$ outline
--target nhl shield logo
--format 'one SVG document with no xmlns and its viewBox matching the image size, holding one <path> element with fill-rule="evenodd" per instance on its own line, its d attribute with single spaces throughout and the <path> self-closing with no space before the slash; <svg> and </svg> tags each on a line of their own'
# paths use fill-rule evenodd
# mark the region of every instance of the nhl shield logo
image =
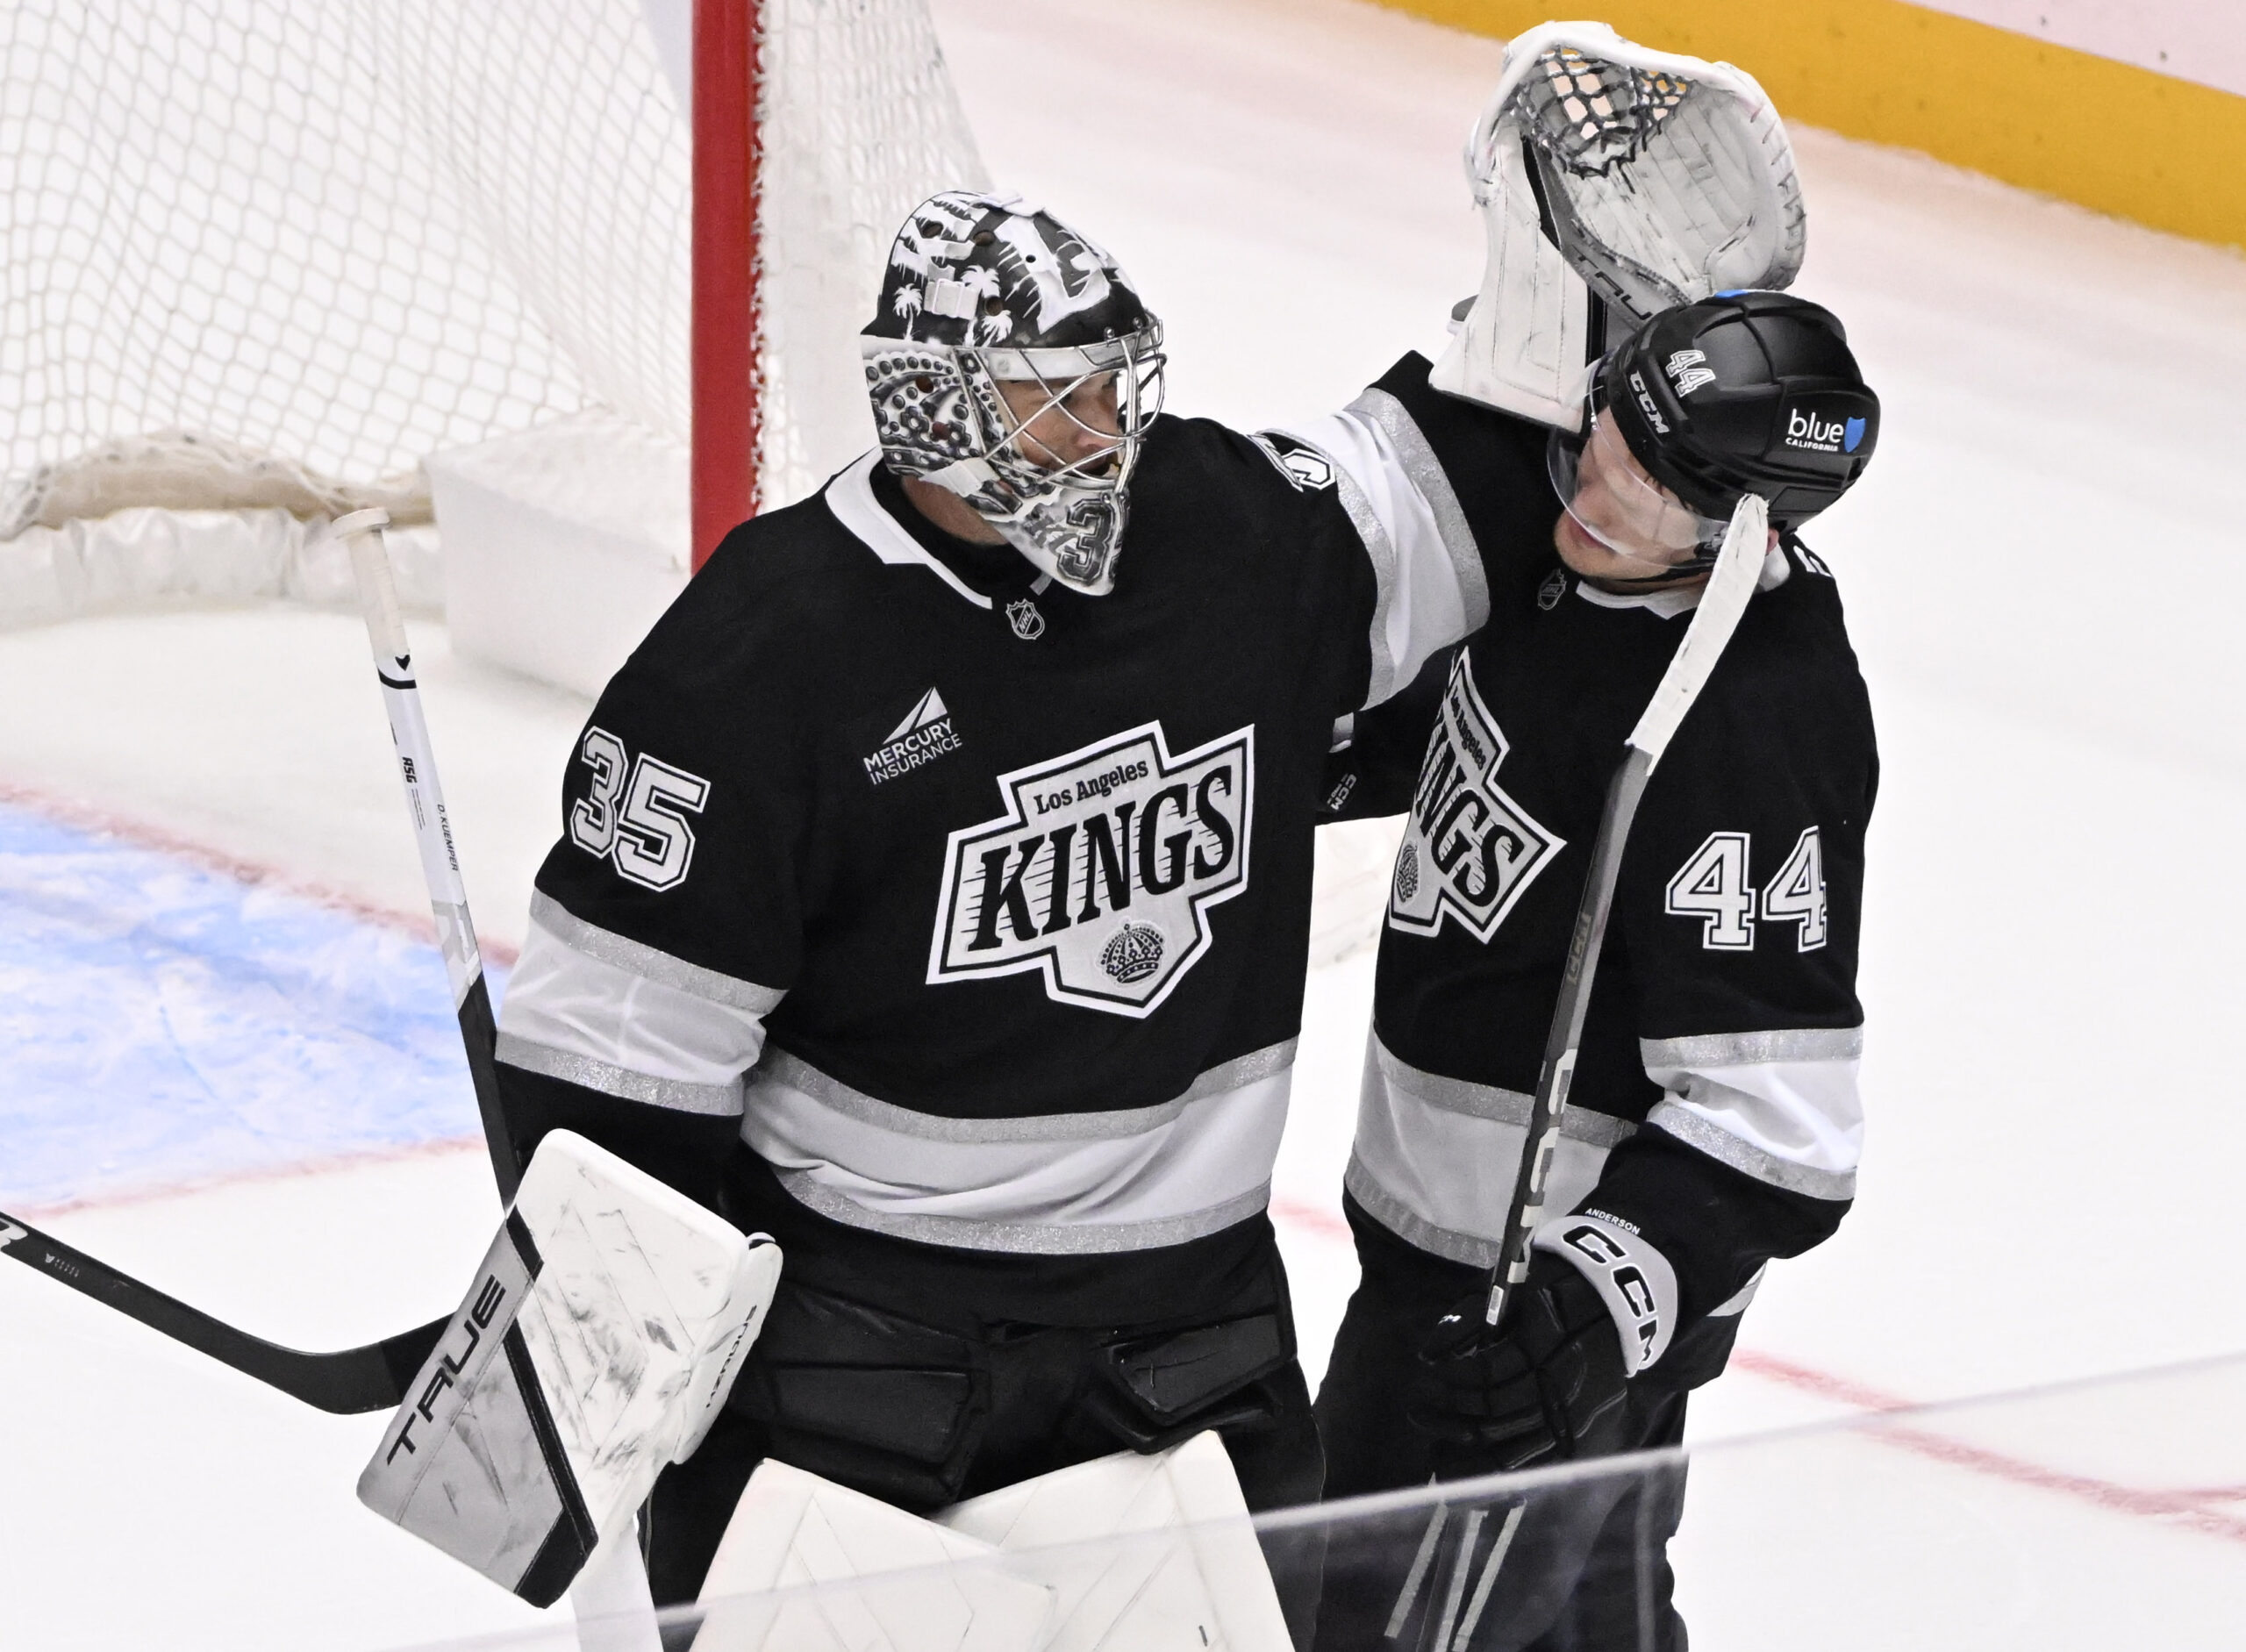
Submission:
<svg viewBox="0 0 2246 1652">
<path fill-rule="evenodd" d="M 1253 726 L 1172 758 L 1159 723 L 1151 723 L 998 778 L 1006 812 L 994 819 L 951 833 L 926 977 L 929 984 L 1035 971 L 1052 1000 L 1134 1018 L 1148 1016 L 1214 943 L 1208 912 L 1247 888 L 1253 810 Z"/>
<path fill-rule="evenodd" d="M 1535 821 L 1496 783 L 1496 773 L 1510 747 L 1473 686 L 1468 650 L 1462 649 L 1454 664 L 1436 726 L 1433 733 L 1396 862 L 1388 921 L 1398 929 L 1432 935 L 1448 916 L 1487 944 L 1531 883 L 1566 845 Z"/>
</svg>

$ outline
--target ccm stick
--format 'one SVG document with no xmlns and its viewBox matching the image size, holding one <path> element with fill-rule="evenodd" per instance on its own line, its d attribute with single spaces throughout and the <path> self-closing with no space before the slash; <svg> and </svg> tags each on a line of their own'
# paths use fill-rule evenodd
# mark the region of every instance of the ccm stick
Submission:
<svg viewBox="0 0 2246 1652">
<path fill-rule="evenodd" d="M 389 565 L 378 535 L 388 514 L 376 509 L 339 518 L 333 530 L 348 544 L 381 684 L 487 1142 L 503 1200 L 511 1200 L 519 1176 L 497 1104 L 494 1019 Z M 266 1341 L 187 1305 L 0 1212 L 0 1252 L 196 1350 L 322 1411 L 347 1415 L 394 1409 L 449 1322 L 450 1315 L 363 1347 L 325 1352 L 302 1351 Z"/>
<path fill-rule="evenodd" d="M 1627 837 L 1650 776 L 1710 676 L 1756 588 L 1768 543 L 1768 509 L 1763 498 L 1749 494 L 1734 511 L 1720 554 L 1680 645 L 1629 737 L 1607 790 L 1524 1134 L 1524 1147 L 1484 1307 L 1487 1326 L 1499 1324 L 1513 1291 L 1527 1278 L 1600 954 Z M 1478 1522 L 1468 1523 L 1434 1638 L 1422 1637 L 1430 1652 L 1463 1652 L 1519 1521 L 1516 1507 L 1484 1565 L 1466 1622 L 1452 1637 Z M 1399 1636 L 1430 1569 L 1415 1563 L 1390 1620 L 1386 1638 Z M 1439 1505 L 1420 1548 L 1430 1560 L 1447 1509 Z"/>
</svg>

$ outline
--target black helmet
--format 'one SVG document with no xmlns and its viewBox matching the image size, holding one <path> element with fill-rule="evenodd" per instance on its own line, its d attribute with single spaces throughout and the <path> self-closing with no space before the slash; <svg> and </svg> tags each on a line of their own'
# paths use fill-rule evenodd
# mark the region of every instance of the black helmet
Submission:
<svg viewBox="0 0 2246 1652">
<path fill-rule="evenodd" d="M 1654 478 L 1700 515 L 1721 521 L 1749 491 L 1766 499 L 1772 527 L 1791 531 L 1837 500 L 1858 478 L 1877 445 L 1878 399 L 1863 381 L 1838 318 L 1820 305 L 1782 292 L 1752 290 L 1727 293 L 1666 311 L 1646 323 L 1608 355 L 1599 372 L 1594 395 L 1637 460 Z"/>
</svg>

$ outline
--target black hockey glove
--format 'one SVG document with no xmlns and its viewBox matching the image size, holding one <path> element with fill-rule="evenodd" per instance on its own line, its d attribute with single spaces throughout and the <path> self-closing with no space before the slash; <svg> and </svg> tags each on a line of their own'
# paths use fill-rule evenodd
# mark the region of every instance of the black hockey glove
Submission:
<svg viewBox="0 0 2246 1652">
<path fill-rule="evenodd" d="M 1498 1327 L 1484 1324 L 1487 1293 L 1480 1288 L 1460 1299 L 1441 1320 L 1421 1350 L 1420 1373 L 1406 1403 L 1410 1421 L 1436 1439 L 1435 1466 L 1445 1478 L 1518 1470 L 1614 1451 L 1623 1443 L 1627 1374 L 1619 1333 L 1597 1289 L 1575 1267 L 1559 1256 L 1539 1251 Z"/>
</svg>

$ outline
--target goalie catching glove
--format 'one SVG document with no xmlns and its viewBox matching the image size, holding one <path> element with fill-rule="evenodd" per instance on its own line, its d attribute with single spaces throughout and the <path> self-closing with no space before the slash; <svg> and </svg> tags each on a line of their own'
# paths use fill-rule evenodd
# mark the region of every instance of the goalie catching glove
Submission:
<svg viewBox="0 0 2246 1652">
<path fill-rule="evenodd" d="M 1501 79 L 1466 146 L 1466 173 L 1488 237 L 1484 279 L 1430 380 L 1437 389 L 1544 424 L 1579 430 L 1584 372 L 1609 344 L 1599 299 L 1628 328 L 1670 307 L 1740 289 L 1785 289 L 1799 271 L 1806 247 L 1806 218 L 1789 140 L 1770 100 L 1751 76 L 1731 65 L 1642 47 L 1596 22 L 1547 23 L 1510 41 Z"/>
<path fill-rule="evenodd" d="M 691 1455 L 714 1421 L 766 1312 L 780 1271 L 780 1249 L 763 1235 L 745 1236 L 690 1199 L 573 1133 L 554 1130 L 542 1141 L 466 1301 L 417 1377 L 357 1486 L 367 1506 L 540 1606 L 559 1598 L 599 1543 L 632 1519 L 664 1467 Z"/>
</svg>

